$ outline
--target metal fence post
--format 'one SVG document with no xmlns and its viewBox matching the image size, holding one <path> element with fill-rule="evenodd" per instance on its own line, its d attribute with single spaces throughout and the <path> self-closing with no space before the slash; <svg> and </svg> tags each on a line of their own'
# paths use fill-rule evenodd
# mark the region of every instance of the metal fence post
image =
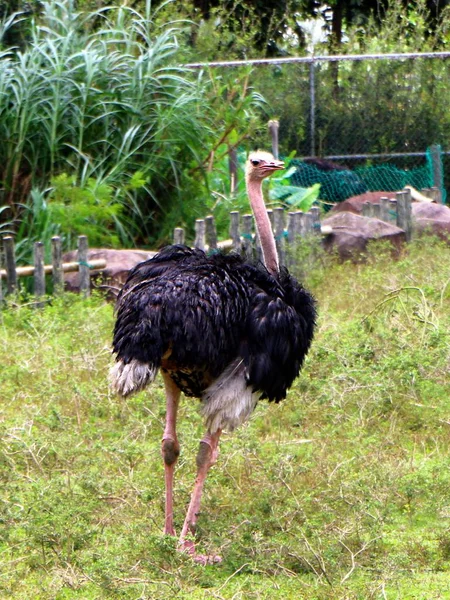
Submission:
<svg viewBox="0 0 450 600">
<path fill-rule="evenodd" d="M 315 61 L 313 56 L 310 63 L 310 128 L 310 156 L 313 157 L 315 156 L 315 123 L 316 115 L 315 117 L 316 110 L 315 87 Z"/>
</svg>

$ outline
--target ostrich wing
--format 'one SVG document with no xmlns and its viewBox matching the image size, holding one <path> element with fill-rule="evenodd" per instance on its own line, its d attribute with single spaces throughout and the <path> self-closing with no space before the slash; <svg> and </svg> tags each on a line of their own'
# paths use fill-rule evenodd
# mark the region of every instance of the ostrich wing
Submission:
<svg viewBox="0 0 450 600">
<path fill-rule="evenodd" d="M 240 331 L 245 321 L 248 293 L 243 279 L 239 271 L 233 272 L 233 266 L 241 260 L 230 257 L 206 257 L 203 252 L 179 246 L 173 246 L 165 249 L 152 259 L 140 264 L 132 271 L 118 299 L 116 324 L 113 345 L 118 359 L 126 364 L 134 360 L 159 368 L 164 358 L 169 371 L 186 373 L 194 371 L 201 374 L 189 388 L 180 384 L 181 389 L 190 395 L 200 395 L 205 385 L 220 374 L 237 354 L 239 347 Z"/>
<path fill-rule="evenodd" d="M 240 349 L 247 368 L 247 377 L 254 390 L 263 391 L 262 397 L 277 402 L 284 398 L 288 389 L 298 374 L 311 343 L 316 316 L 315 303 L 311 295 L 302 288 L 298 282 L 288 274 L 287 270 L 281 271 L 276 287 L 272 278 L 266 281 L 259 279 L 259 288 L 255 289 L 246 323 L 246 336 Z"/>
</svg>

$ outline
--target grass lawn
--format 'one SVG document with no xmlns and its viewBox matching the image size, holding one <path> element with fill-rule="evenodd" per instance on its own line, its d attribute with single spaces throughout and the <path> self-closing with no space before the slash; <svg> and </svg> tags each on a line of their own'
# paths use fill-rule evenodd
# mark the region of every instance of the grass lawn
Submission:
<svg viewBox="0 0 450 600">
<path fill-rule="evenodd" d="M 197 533 L 199 551 L 222 554 L 221 565 L 202 567 L 176 552 L 174 540 L 163 536 L 164 481 L 160 447 L 165 409 L 162 382 L 124 402 L 111 394 L 107 383 L 114 310 L 99 297 L 86 300 L 69 294 L 38 311 L 24 304 L 0 312 L 0 598 L 17 600 L 272 599 L 338 600 L 349 599 L 450 599 L 450 248 L 429 239 L 412 243 L 402 259 L 394 263 L 381 245 L 366 264 L 340 264 L 319 255 L 314 265 L 306 265 L 305 281 L 318 298 L 320 315 L 318 332 L 304 370 L 287 397 L 279 406 L 261 402 L 249 424 L 223 438 L 220 458 L 208 477 Z M 176 527 L 180 529 L 194 479 L 197 444 L 204 431 L 195 400 L 185 399 L 181 406 L 179 435 L 182 446 L 175 487 Z"/>
</svg>

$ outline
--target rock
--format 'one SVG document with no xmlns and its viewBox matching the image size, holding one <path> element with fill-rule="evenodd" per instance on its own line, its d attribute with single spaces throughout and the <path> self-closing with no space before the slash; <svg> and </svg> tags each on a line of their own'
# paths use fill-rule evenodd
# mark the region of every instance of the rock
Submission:
<svg viewBox="0 0 450 600">
<path fill-rule="evenodd" d="M 327 251 L 337 251 L 341 259 L 349 259 L 358 260 L 366 252 L 368 243 L 375 240 L 386 240 L 391 243 L 396 254 L 398 254 L 406 240 L 404 231 L 394 225 L 387 223 L 375 218 L 363 217 L 350 212 L 339 212 L 324 219 L 323 224 L 331 226 L 333 232 L 324 238 L 324 246 Z"/>
<path fill-rule="evenodd" d="M 361 214 L 363 209 L 363 204 L 367 202 L 374 204 L 379 204 L 382 197 L 387 197 L 390 199 L 396 199 L 396 192 L 389 191 L 374 191 L 372 192 L 368 192 L 355 196 L 353 196 L 341 202 L 334 205 L 328 214 L 333 214 L 341 212 L 348 212 L 356 214 Z"/>
<path fill-rule="evenodd" d="M 156 252 L 133 249 L 124 250 L 104 249 L 89 249 L 88 254 L 88 260 L 99 259 L 104 259 L 107 267 L 101 270 L 93 269 L 91 272 L 91 279 L 92 287 L 105 290 L 109 296 L 115 297 L 127 278 L 128 273 L 135 265 L 148 259 L 155 255 Z M 64 277 L 66 289 L 73 292 L 79 292 L 79 272 L 73 272 L 71 273 L 65 273 Z M 64 254 L 62 258 L 64 262 L 69 262 L 76 261 L 78 257 L 78 251 L 71 251 Z"/>
<path fill-rule="evenodd" d="M 450 242 L 450 209 L 448 206 L 440 204 L 412 203 L 412 212 L 414 229 L 418 234 L 431 233 L 437 235 L 443 239 Z"/>
</svg>

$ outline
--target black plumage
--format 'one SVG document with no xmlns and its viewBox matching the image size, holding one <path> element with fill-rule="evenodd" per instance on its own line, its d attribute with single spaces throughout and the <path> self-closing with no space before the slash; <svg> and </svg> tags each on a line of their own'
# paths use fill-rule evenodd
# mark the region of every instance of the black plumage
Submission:
<svg viewBox="0 0 450 600">
<path fill-rule="evenodd" d="M 288 389 L 298 374 L 312 340 L 316 313 L 314 299 L 285 269 L 281 269 L 278 278 L 272 277 L 262 264 L 250 265 L 237 255 L 214 254 L 208 257 L 203 251 L 182 246 L 168 246 L 151 259 L 136 266 L 130 273 L 117 301 L 117 317 L 114 334 L 113 347 L 118 359 L 127 365 L 134 359 L 155 369 L 163 368 L 186 395 L 199 397 L 234 359 L 243 358 L 247 383 L 255 391 L 260 391 L 263 398 L 277 402 L 284 398 Z"/>
</svg>

